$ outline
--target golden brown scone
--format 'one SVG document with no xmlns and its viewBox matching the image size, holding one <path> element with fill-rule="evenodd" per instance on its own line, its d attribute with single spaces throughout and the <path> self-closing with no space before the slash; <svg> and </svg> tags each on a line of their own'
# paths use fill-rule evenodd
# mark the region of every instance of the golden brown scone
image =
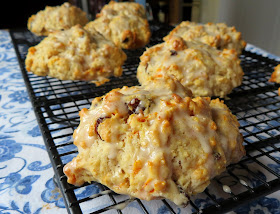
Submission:
<svg viewBox="0 0 280 214">
<path fill-rule="evenodd" d="M 115 89 L 103 96 L 94 99 L 90 108 L 80 111 L 80 124 L 74 132 L 74 143 L 78 148 L 79 154 L 63 168 L 68 178 L 68 182 L 75 185 L 81 185 L 85 182 L 97 181 L 105 185 L 117 193 L 130 195 L 141 199 L 148 200 L 163 198 L 169 199 L 178 205 L 182 205 L 188 202 L 188 196 L 202 192 L 209 184 L 211 179 L 225 170 L 227 165 L 239 161 L 245 153 L 244 148 L 242 144 L 243 140 L 238 128 L 239 124 L 236 118 L 219 99 L 213 100 L 199 97 L 192 99 L 190 91 L 185 88 L 178 82 L 171 79 L 152 79 L 146 85 L 130 87 L 125 86 L 121 89 Z"/>
<path fill-rule="evenodd" d="M 101 11 L 97 16 L 98 18 L 93 21 L 88 23 L 85 27 L 87 29 L 94 28 L 108 39 L 112 40 L 116 45 L 122 48 L 127 49 L 134 49 L 142 47 L 146 45 L 149 41 L 151 34 L 148 22 L 146 18 L 145 11 L 143 6 L 137 3 L 129 2 L 123 2 L 119 3 L 112 1 L 107 5 L 106 4 Z"/>
<path fill-rule="evenodd" d="M 36 35 L 45 36 L 49 35 L 49 33 L 60 30 L 65 30 L 70 28 L 75 25 L 79 24 L 83 26 L 84 25 L 88 22 L 87 18 L 86 13 L 79 8 L 68 3 L 65 3 L 60 6 L 53 7 L 47 6 L 44 10 L 40 11 L 36 14 L 31 16 L 28 20 L 28 29 L 32 32 L 36 34 Z"/>
<path fill-rule="evenodd" d="M 274 72 L 272 74 L 270 80 L 269 78 L 269 82 L 273 82 L 280 83 L 280 64 L 278 65 L 274 68 Z"/>
<path fill-rule="evenodd" d="M 198 41 L 207 44 L 220 50 L 227 49 L 235 49 L 239 56 L 246 45 L 246 43 L 241 37 L 241 33 L 236 31 L 235 27 L 229 27 L 223 23 L 216 23 L 218 24 L 208 23 L 203 25 L 193 22 L 185 21 L 182 22 L 176 27 L 165 37 L 164 36 L 164 41 L 166 41 L 175 35 L 181 37 L 187 41 Z"/>
<path fill-rule="evenodd" d="M 243 72 L 237 55 L 235 50 L 226 50 L 220 51 L 215 48 L 199 42 L 191 41 L 185 41 L 180 37 L 174 36 L 165 42 L 154 46 L 146 50 L 140 58 L 140 64 L 137 71 L 137 77 L 140 83 L 142 84 L 149 80 L 152 76 L 172 76 L 179 80 L 183 85 L 193 91 L 194 96 L 215 96 L 224 97 L 232 91 L 232 89 L 238 86 L 242 83 Z"/>
<path fill-rule="evenodd" d="M 146 19 L 146 12 L 143 6 L 140 4 L 133 2 L 120 2 L 110 1 L 109 4 L 105 5 L 100 12 L 95 16 L 98 18 L 104 16 L 109 16 L 107 17 L 119 15 L 133 16 L 137 16 L 141 18 Z"/>
<path fill-rule="evenodd" d="M 76 80 L 89 81 L 99 85 L 109 81 L 108 77 L 113 76 L 120 76 L 122 73 L 122 67 L 121 67 L 126 59 L 126 55 L 122 50 L 93 29 L 88 31 L 79 25 L 77 25 L 68 30 L 52 33 L 36 46 L 29 48 L 25 63 L 28 71 L 40 76 L 49 76 L 64 80 Z"/>
</svg>

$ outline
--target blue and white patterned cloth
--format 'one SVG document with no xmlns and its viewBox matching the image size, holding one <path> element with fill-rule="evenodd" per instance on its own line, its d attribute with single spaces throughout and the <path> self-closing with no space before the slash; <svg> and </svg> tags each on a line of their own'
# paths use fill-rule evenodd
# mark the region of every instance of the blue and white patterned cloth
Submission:
<svg viewBox="0 0 280 214">
<path fill-rule="evenodd" d="M 30 101 L 26 89 L 20 70 L 14 49 L 8 32 L 3 30 L 0 33 L 0 214 L 9 213 L 33 213 L 37 214 L 42 213 L 67 213 L 62 197 L 58 189 L 53 182 L 53 171 Z M 280 205 L 280 191 L 259 199 L 245 206 L 238 208 L 234 213 L 254 213 L 258 214 L 265 213 L 280 213 L 279 209 Z M 280 61 L 280 58 L 270 54 L 249 44 L 246 49 Z M 168 212 L 164 206 L 153 208 L 153 213 L 163 214 Z M 95 193 L 93 188 L 81 193 L 89 195 Z M 207 203 L 207 201 L 203 200 L 198 203 Z M 178 213 L 183 213 L 178 207 Z"/>
</svg>

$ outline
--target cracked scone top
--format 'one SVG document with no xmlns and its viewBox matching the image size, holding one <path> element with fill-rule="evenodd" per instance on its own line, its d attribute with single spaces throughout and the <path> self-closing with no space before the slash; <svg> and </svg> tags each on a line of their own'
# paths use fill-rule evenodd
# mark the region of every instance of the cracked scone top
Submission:
<svg viewBox="0 0 280 214">
<path fill-rule="evenodd" d="M 226 49 L 235 49 L 239 56 L 246 45 L 246 42 L 242 38 L 240 32 L 236 31 L 235 27 L 229 27 L 223 23 L 208 23 L 203 25 L 193 22 L 183 21 L 168 34 L 164 39 L 165 42 L 173 36 L 179 36 L 188 41 L 198 41 L 204 43 L 221 50 Z"/>
<path fill-rule="evenodd" d="M 42 76 L 46 76 L 46 75 L 63 80 L 76 80 L 89 81 L 99 85 L 109 81 L 108 77 L 113 76 L 120 76 L 122 73 L 122 67 L 121 67 L 126 59 L 126 55 L 122 50 L 93 29 L 85 30 L 79 25 L 77 25 L 68 30 L 52 33 L 44 39 L 36 46 L 29 48 L 25 63 L 27 70 L 32 72 L 37 75 Z"/>
<path fill-rule="evenodd" d="M 191 98 L 191 93 L 178 82 L 174 82 L 173 79 L 152 79 L 147 85 L 130 87 L 125 86 L 120 89 L 115 89 L 103 96 L 93 99 L 90 109 L 84 109 L 80 111 L 80 124 L 74 132 L 74 144 L 78 147 L 79 155 L 64 166 L 64 172 L 68 178 L 68 182 L 75 185 L 81 185 L 85 182 L 97 181 L 105 185 L 117 193 L 130 195 L 141 199 L 148 200 L 163 198 L 169 199 L 178 205 L 185 205 L 188 201 L 188 196 L 201 192 L 209 185 L 210 179 L 224 171 L 227 165 L 239 161 L 245 153 L 242 144 L 243 140 L 238 128 L 239 124 L 235 116 L 231 114 L 227 106 L 217 99 L 212 101 L 208 98 Z"/>
<path fill-rule="evenodd" d="M 29 30 L 37 35 L 46 36 L 50 33 L 55 31 L 68 29 L 77 24 L 84 25 L 88 22 L 88 20 L 86 16 L 86 13 L 79 8 L 68 3 L 65 3 L 60 6 L 51 7 L 47 5 L 45 9 L 40 11 L 36 14 L 31 16 L 28 20 L 28 28 Z"/>
<path fill-rule="evenodd" d="M 165 42 L 154 46 L 145 51 L 140 58 L 140 63 L 137 72 L 137 77 L 140 83 L 142 84 L 149 80 L 152 76 L 165 76 L 167 75 L 172 76 L 179 80 L 183 86 L 188 87 L 192 92 L 194 96 L 211 96 L 224 97 L 232 91 L 236 87 L 242 84 L 243 73 L 244 74 L 240 65 L 240 61 L 235 51 L 225 49 L 221 51 L 202 43 L 193 41 L 185 41 L 180 37 L 174 36 Z"/>
<path fill-rule="evenodd" d="M 85 27 L 87 29 L 93 28 L 105 36 L 106 38 L 111 40 L 118 46 L 125 49 L 133 49 L 142 47 L 146 45 L 149 41 L 151 34 L 149 27 L 149 24 L 146 18 L 145 11 L 144 7 L 138 3 L 128 2 L 121 2 L 119 3 L 112 1 L 108 4 L 106 4 L 99 14 L 97 14 L 97 19 L 88 23 Z"/>
</svg>

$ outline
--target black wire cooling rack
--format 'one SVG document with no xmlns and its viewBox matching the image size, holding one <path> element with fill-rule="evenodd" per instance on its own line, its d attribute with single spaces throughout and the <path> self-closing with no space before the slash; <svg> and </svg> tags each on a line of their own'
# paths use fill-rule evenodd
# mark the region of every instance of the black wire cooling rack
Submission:
<svg viewBox="0 0 280 214">
<path fill-rule="evenodd" d="M 84 108 L 89 108 L 93 98 L 104 94 L 111 90 L 125 85 L 130 86 L 138 84 L 136 77 L 136 71 L 139 61 L 139 57 L 143 52 L 145 48 L 132 51 L 126 51 L 128 59 L 123 67 L 124 75 L 118 78 L 111 78 L 111 81 L 99 87 L 86 82 L 76 81 L 64 81 L 47 77 L 40 77 L 26 71 L 24 61 L 29 47 L 37 44 L 43 38 L 35 36 L 24 28 L 20 30 L 11 30 L 10 34 L 15 48 L 19 63 L 26 85 L 55 173 L 54 179 L 62 193 L 68 213 L 102 213 L 109 210 L 114 213 L 129 213 L 125 207 L 122 211 L 120 206 L 128 203 L 133 204 L 141 213 L 152 213 L 150 207 L 156 203 L 161 205 L 167 213 L 225 213 L 262 196 L 267 195 L 280 189 L 280 98 L 277 92 L 279 85 L 267 82 L 274 68 L 278 63 L 271 59 L 246 51 L 240 56 L 243 69 L 245 73 L 242 85 L 234 90 L 225 101 L 228 106 L 237 117 L 240 123 L 240 129 L 243 134 L 247 155 L 238 163 L 230 165 L 224 173 L 214 179 L 211 184 L 204 192 L 190 198 L 190 205 L 185 208 L 178 208 L 172 202 L 165 200 L 148 202 L 137 199 L 130 199 L 125 196 L 115 194 L 104 186 L 96 183 L 88 184 L 81 187 L 76 187 L 67 183 L 67 179 L 63 172 L 63 166 L 77 155 L 77 148 L 73 146 L 72 135 L 79 122 L 78 112 Z M 148 46 L 156 44 L 162 41 L 162 37 L 168 33 L 170 27 L 151 25 L 152 33 L 153 31 L 151 42 Z M 80 193 L 92 186 L 98 189 L 97 195 L 82 197 Z M 106 204 L 100 205 L 105 200 Z"/>
</svg>

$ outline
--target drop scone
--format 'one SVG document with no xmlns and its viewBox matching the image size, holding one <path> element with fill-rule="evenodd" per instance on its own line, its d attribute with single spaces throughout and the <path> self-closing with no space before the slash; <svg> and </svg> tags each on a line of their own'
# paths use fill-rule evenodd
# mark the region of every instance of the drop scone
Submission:
<svg viewBox="0 0 280 214">
<path fill-rule="evenodd" d="M 47 5 L 45 9 L 40 11 L 36 14 L 31 16 L 28 20 L 28 29 L 32 32 L 37 35 L 43 36 L 47 36 L 49 33 L 60 30 L 65 30 L 70 28 L 78 24 L 82 25 L 82 26 L 86 24 L 88 21 L 86 14 L 86 13 L 79 8 L 68 3 L 65 3 L 60 6 L 51 7 Z"/>
<path fill-rule="evenodd" d="M 218 23 L 216 24 L 212 23 L 208 23 L 203 25 L 193 22 L 186 21 L 182 22 L 169 33 L 163 40 L 166 41 L 175 35 L 176 36 L 181 36 L 184 40 L 189 41 L 198 41 L 204 43 L 221 50 L 226 49 L 235 49 L 239 56 L 241 54 L 247 43 L 243 40 L 240 32 L 236 31 L 235 27 L 229 27 L 223 23 Z"/>
<path fill-rule="evenodd" d="M 120 89 L 115 89 L 103 96 L 93 99 L 90 109 L 84 109 L 80 111 L 80 124 L 74 132 L 74 143 L 78 148 L 79 154 L 70 162 L 65 165 L 64 170 L 70 184 L 81 185 L 86 182 L 96 181 L 105 185 L 117 193 L 124 194 L 146 200 L 150 200 L 164 198 L 169 199 L 178 205 L 186 205 L 188 201 L 188 196 L 202 192 L 210 183 L 211 179 L 225 170 L 227 165 L 237 162 L 245 155 L 242 136 L 239 131 L 239 124 L 236 118 L 229 110 L 225 104 L 218 99 L 214 100 L 199 97 L 192 99 L 190 91 L 185 88 L 179 83 L 171 79 L 151 79 L 147 85 L 129 87 L 125 86 Z"/>
<path fill-rule="evenodd" d="M 240 65 L 240 61 L 235 50 L 229 50 L 225 49 L 222 51 L 202 43 L 193 41 L 185 41 L 180 37 L 174 36 L 165 42 L 154 46 L 146 50 L 140 58 L 140 63 L 137 72 L 137 77 L 140 83 L 143 84 L 154 76 L 165 76 L 167 75 L 172 76 L 179 80 L 183 86 L 188 87 L 192 92 L 194 96 L 211 96 L 224 97 L 232 91 L 237 86 L 241 85 L 243 76 L 244 74 Z"/>
<path fill-rule="evenodd" d="M 274 72 L 272 74 L 270 80 L 269 78 L 269 82 L 273 82 L 280 83 L 280 64 L 278 65 L 274 68 Z"/>
<path fill-rule="evenodd" d="M 122 67 L 121 67 L 126 59 L 126 55 L 122 50 L 93 29 L 87 30 L 83 29 L 81 26 L 77 25 L 68 30 L 52 33 L 44 39 L 36 46 L 29 48 L 25 63 L 27 70 L 32 72 L 37 75 L 54 77 L 63 80 L 76 80 L 89 81 L 99 85 L 109 81 L 108 77 L 113 76 L 120 76 L 122 73 Z"/>
<path fill-rule="evenodd" d="M 280 82 L 280 64 L 278 65 L 274 68 L 274 72 L 272 74 L 270 80 L 269 78 L 269 82 L 274 82 L 279 84 Z M 280 97 L 280 86 L 278 89 L 278 94 Z"/>
<path fill-rule="evenodd" d="M 138 3 L 128 2 L 121 2 L 119 3 L 112 1 L 108 4 L 106 4 L 99 14 L 97 14 L 97 18 L 93 21 L 88 23 L 85 27 L 87 29 L 95 29 L 106 37 L 106 38 L 111 40 L 118 46 L 125 49 L 133 49 L 142 47 L 146 45 L 149 41 L 151 34 L 148 22 L 146 18 L 145 11 L 144 7 Z"/>
<path fill-rule="evenodd" d="M 107 3 L 96 16 L 98 18 L 102 16 L 106 16 L 109 17 L 119 15 L 133 16 L 137 16 L 141 18 L 146 19 L 146 13 L 145 9 L 141 4 L 133 2 L 120 2 L 110 1 L 108 5 Z"/>
</svg>

